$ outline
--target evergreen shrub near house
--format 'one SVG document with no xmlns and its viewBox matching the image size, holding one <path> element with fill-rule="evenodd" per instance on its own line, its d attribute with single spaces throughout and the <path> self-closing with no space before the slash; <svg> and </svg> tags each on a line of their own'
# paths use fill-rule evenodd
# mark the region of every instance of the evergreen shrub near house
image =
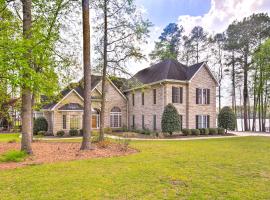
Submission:
<svg viewBox="0 0 270 200">
<path fill-rule="evenodd" d="M 200 128 L 202 129 L 198 129 L 200 130 L 200 134 L 203 135 L 209 135 L 209 129 L 207 128 Z"/>
<path fill-rule="evenodd" d="M 209 128 L 209 134 L 212 135 L 217 135 L 218 133 L 218 129 L 216 128 Z"/>
<path fill-rule="evenodd" d="M 192 135 L 196 135 L 196 136 L 200 135 L 200 130 L 198 129 L 191 129 L 191 131 Z"/>
<path fill-rule="evenodd" d="M 174 104 L 168 104 L 165 108 L 162 117 L 161 125 L 162 127 L 162 132 L 167 133 L 169 133 L 171 136 L 173 132 L 176 132 L 181 130 L 181 127 L 180 116 L 177 110 L 173 105 Z"/>
<path fill-rule="evenodd" d="M 218 134 L 222 134 L 220 135 L 225 134 L 225 129 L 223 128 L 218 128 Z"/>
<path fill-rule="evenodd" d="M 57 131 L 56 135 L 59 137 L 61 137 L 65 135 L 65 132 L 62 130 L 58 131 Z"/>
<path fill-rule="evenodd" d="M 226 133 L 227 133 L 227 130 L 235 130 L 236 124 L 236 116 L 233 111 L 230 107 L 226 106 L 227 107 L 223 107 L 220 112 L 218 116 L 218 125 L 220 128 L 224 128 Z"/>
<path fill-rule="evenodd" d="M 79 131 L 76 129 L 70 129 L 69 131 L 69 135 L 72 136 L 78 136 L 79 135 Z"/>
<path fill-rule="evenodd" d="M 182 129 L 182 132 L 184 136 L 192 135 L 191 134 L 191 129 Z"/>
<path fill-rule="evenodd" d="M 39 136 L 46 136 L 46 133 L 48 132 L 44 131 L 40 131 L 36 134 Z"/>
<path fill-rule="evenodd" d="M 48 124 L 47 120 L 43 117 L 39 117 L 35 119 L 34 122 L 33 132 L 35 135 L 40 131 L 46 131 L 44 132 L 48 131 Z"/>
</svg>

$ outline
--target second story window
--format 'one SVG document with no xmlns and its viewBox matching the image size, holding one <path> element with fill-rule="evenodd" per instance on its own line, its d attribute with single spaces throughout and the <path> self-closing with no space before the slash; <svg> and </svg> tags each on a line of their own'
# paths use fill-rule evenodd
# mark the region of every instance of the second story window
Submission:
<svg viewBox="0 0 270 200">
<path fill-rule="evenodd" d="M 144 105 L 144 92 L 142 92 L 141 95 L 142 101 L 142 105 Z"/>
<path fill-rule="evenodd" d="M 153 89 L 153 104 L 156 104 L 156 89 Z"/>
<path fill-rule="evenodd" d="M 134 107 L 135 103 L 135 95 L 136 94 L 132 93 L 132 104 Z"/>
<path fill-rule="evenodd" d="M 210 104 L 210 89 L 208 89 L 196 88 L 196 104 Z"/>
<path fill-rule="evenodd" d="M 183 101 L 183 88 L 181 87 L 174 87 L 173 85 L 172 90 L 172 103 L 182 103 Z"/>
</svg>

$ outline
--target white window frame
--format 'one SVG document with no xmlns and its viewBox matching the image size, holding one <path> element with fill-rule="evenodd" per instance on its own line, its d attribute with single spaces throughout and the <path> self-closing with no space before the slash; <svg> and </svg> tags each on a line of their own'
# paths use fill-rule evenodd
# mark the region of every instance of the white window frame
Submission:
<svg viewBox="0 0 270 200">
<path fill-rule="evenodd" d="M 206 88 L 197 88 L 199 89 L 198 98 L 198 103 L 201 104 L 209 104 L 207 103 L 208 101 L 207 90 L 209 89 Z"/>
<path fill-rule="evenodd" d="M 209 127 L 208 124 L 208 119 L 207 121 L 208 115 L 198 115 L 198 126 L 199 130 L 201 128 L 208 128 Z"/>
<path fill-rule="evenodd" d="M 80 129 L 80 116 L 78 115 L 70 115 L 70 121 L 69 126 L 70 124 L 70 129 Z M 76 125 L 73 127 L 71 126 L 72 122 L 72 119 L 73 121 L 75 117 L 75 121 L 76 120 L 74 124 Z"/>
<path fill-rule="evenodd" d="M 110 112 L 110 127 L 113 128 L 121 128 L 122 126 L 121 127 L 122 121 L 122 116 L 121 112 Z M 117 119 L 116 121 L 118 122 L 115 122 L 115 120 L 116 118 Z M 114 125 L 117 124 L 116 126 Z"/>
</svg>

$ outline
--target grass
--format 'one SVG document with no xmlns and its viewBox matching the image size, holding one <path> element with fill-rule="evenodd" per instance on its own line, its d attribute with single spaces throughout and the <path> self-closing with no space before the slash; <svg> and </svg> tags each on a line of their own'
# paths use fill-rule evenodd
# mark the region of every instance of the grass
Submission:
<svg viewBox="0 0 270 200">
<path fill-rule="evenodd" d="M 232 138 L 190 141 L 135 141 L 131 143 L 131 146 L 140 150 L 140 153 L 123 157 L 105 158 L 33 166 L 12 170 L 0 171 L 0 200 L 27 199 L 67 199 L 106 199 L 197 199 L 270 199 L 270 138 L 262 137 L 242 137 L 240 138 Z"/>
<path fill-rule="evenodd" d="M 13 134 L 15 133 L 4 134 L 0 133 L 0 142 L 7 142 L 18 141 L 20 140 L 19 135 L 18 133 Z"/>
<path fill-rule="evenodd" d="M 16 150 L 13 150 L 9 151 L 1 155 L 0 156 L 0 163 L 3 162 L 20 162 L 24 160 L 27 156 L 27 154 L 25 152 Z"/>
</svg>

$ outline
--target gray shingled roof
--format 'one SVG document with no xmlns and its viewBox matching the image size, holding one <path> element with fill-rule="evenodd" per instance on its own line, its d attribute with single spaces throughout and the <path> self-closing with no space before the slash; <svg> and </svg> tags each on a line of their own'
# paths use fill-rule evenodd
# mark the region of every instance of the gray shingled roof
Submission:
<svg viewBox="0 0 270 200">
<path fill-rule="evenodd" d="M 82 83 L 83 80 L 79 81 L 79 82 L 76 87 L 73 87 L 69 86 L 63 90 L 62 90 L 60 94 L 62 97 L 66 96 L 73 88 L 81 97 L 85 96 L 83 94 L 83 89 L 82 85 L 83 81 Z M 92 88 L 96 87 L 96 86 L 100 81 L 102 77 L 100 76 L 95 75 L 91 75 L 91 86 Z M 51 109 L 59 102 L 55 101 L 53 102 L 51 102 L 43 106 L 42 109 Z"/>
<path fill-rule="evenodd" d="M 182 64 L 175 60 L 169 59 L 158 63 L 150 67 L 144 69 L 135 74 L 133 78 L 137 79 L 139 81 L 144 84 L 147 84 L 159 81 L 168 79 L 173 80 L 178 80 L 185 81 L 190 80 L 193 76 L 198 70 L 203 63 L 203 62 L 194 65 L 188 66 Z"/>
<path fill-rule="evenodd" d="M 83 110 L 83 106 L 79 105 L 81 104 L 75 103 L 68 103 L 70 104 L 66 104 L 60 107 L 59 110 Z"/>
</svg>

